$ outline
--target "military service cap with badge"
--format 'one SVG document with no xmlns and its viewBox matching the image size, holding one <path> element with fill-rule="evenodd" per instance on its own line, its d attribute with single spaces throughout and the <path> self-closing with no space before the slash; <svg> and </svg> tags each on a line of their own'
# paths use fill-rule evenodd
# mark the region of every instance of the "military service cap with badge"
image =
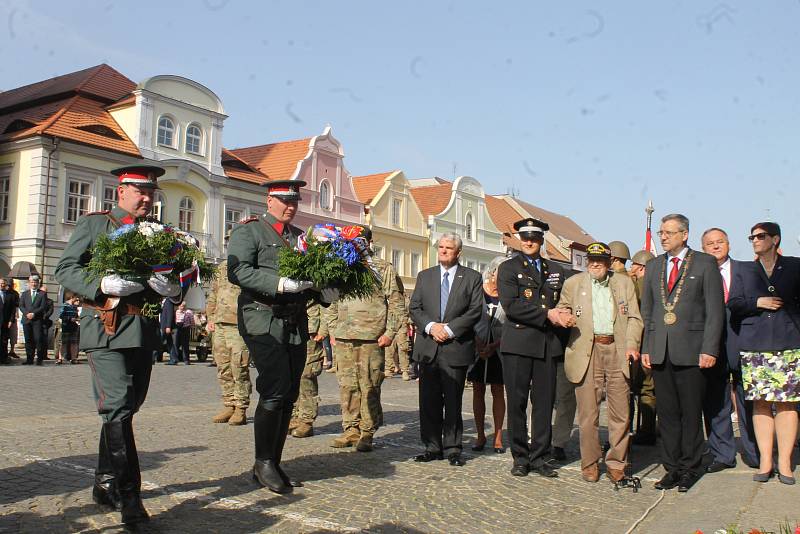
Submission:
<svg viewBox="0 0 800 534">
<path fill-rule="evenodd" d="M 304 180 L 275 180 L 267 182 L 263 184 L 267 189 L 268 196 L 276 197 L 284 201 L 297 201 L 302 200 L 300 193 L 300 188 L 308 185 Z"/>
</svg>

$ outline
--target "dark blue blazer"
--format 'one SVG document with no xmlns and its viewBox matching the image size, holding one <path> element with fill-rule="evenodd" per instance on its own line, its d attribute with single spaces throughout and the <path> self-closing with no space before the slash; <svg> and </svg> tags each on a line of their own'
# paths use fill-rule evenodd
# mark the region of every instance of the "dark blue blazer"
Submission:
<svg viewBox="0 0 800 534">
<path fill-rule="evenodd" d="M 738 338 L 741 326 L 741 317 L 735 316 L 728 307 L 726 310 L 726 328 L 724 332 L 724 339 L 721 350 L 726 356 L 728 368 L 732 370 L 737 370 L 740 366 L 740 351 L 738 343 Z M 730 259 L 730 275 L 729 300 L 733 294 L 733 290 L 736 283 L 735 278 L 742 266 L 746 262 Z"/>
<path fill-rule="evenodd" d="M 766 273 L 759 262 L 741 262 L 738 271 L 735 275 L 727 305 L 733 316 L 740 321 L 740 327 L 737 344 L 740 351 L 775 351 L 800 348 L 800 257 L 779 256 L 771 277 L 767 277 Z M 759 297 L 777 296 L 783 300 L 783 307 L 776 311 L 758 309 L 756 304 Z"/>
</svg>

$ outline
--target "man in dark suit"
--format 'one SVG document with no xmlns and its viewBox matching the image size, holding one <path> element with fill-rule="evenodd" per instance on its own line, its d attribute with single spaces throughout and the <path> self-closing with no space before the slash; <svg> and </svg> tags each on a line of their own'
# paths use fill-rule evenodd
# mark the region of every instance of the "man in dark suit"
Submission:
<svg viewBox="0 0 800 534">
<path fill-rule="evenodd" d="M 46 334 L 45 323 L 47 308 L 47 298 L 39 289 L 40 281 L 38 275 L 30 275 L 29 280 L 29 289 L 21 294 L 19 307 L 22 314 L 22 320 L 26 352 L 26 360 L 23 365 L 34 365 L 34 354 L 36 357 L 35 365 L 41 365 L 46 355 Z"/>
<path fill-rule="evenodd" d="M 465 463 L 461 455 L 463 426 L 461 411 L 463 391 L 468 367 L 475 359 L 474 327 L 481 317 L 483 302 L 482 277 L 477 271 L 460 265 L 458 261 L 463 245 L 459 235 L 446 233 L 439 238 L 437 246 L 438 265 L 419 273 L 410 303 L 410 315 L 418 331 L 412 357 L 419 365 L 419 387 L 421 438 L 425 446 L 425 452 L 415 457 L 415 461 L 426 462 L 447 457 L 451 465 L 461 466 Z"/>
<path fill-rule="evenodd" d="M 546 462 L 549 456 L 552 431 L 551 421 L 556 385 L 556 361 L 564 355 L 564 345 L 556 326 L 575 326 L 569 310 L 555 310 L 565 278 L 562 267 L 539 256 L 545 233 L 550 227 L 547 223 L 534 219 L 524 219 L 513 224 L 521 242 L 521 254 L 501 264 L 498 270 L 498 288 L 500 300 L 507 317 L 503 327 L 500 347 L 508 410 L 508 427 L 514 464 L 511 471 L 513 476 L 526 476 L 531 469 L 546 477 L 557 477 L 556 471 Z M 530 445 L 528 437 L 527 408 L 529 395 L 533 405 L 532 425 L 533 429 Z"/>
<path fill-rule="evenodd" d="M 9 357 L 8 350 L 8 346 L 12 324 L 16 319 L 16 311 L 18 303 L 14 294 L 9 289 L 8 281 L 4 278 L 0 278 L 0 346 L 0 364 L 6 365 L 11 363 Z"/>
<path fill-rule="evenodd" d="M 162 305 L 162 310 L 160 316 L 160 330 L 163 341 L 164 340 L 169 356 L 169 360 L 165 365 L 177 365 L 178 359 L 177 347 L 175 343 L 176 324 L 175 317 L 175 313 L 176 305 L 169 299 L 165 299 Z"/>
<path fill-rule="evenodd" d="M 643 287 L 641 310 L 645 325 L 642 361 L 645 368 L 652 368 L 658 400 L 659 424 L 662 441 L 663 465 L 668 473 L 655 484 L 656 489 L 670 489 L 677 486 L 680 492 L 687 492 L 702 475 L 703 432 L 702 411 L 706 388 L 706 379 L 703 370 L 712 368 L 720 354 L 719 350 L 725 321 L 722 279 L 714 256 L 688 249 L 689 220 L 678 213 L 663 217 L 658 235 L 665 253 L 648 264 Z"/>
<path fill-rule="evenodd" d="M 707 372 L 707 389 L 704 404 L 704 414 L 710 463 L 706 467 L 706 472 L 712 473 L 736 466 L 736 445 L 731 418 L 733 410 L 731 396 L 730 377 L 732 377 L 735 392 L 743 460 L 749 467 L 758 467 L 759 459 L 758 449 L 754 440 L 752 417 L 752 401 L 745 401 L 741 375 L 739 349 L 737 345 L 740 319 L 732 317 L 730 311 L 726 309 L 726 325 L 720 350 L 720 355 L 714 367 Z M 712 228 L 705 231 L 701 239 L 704 252 L 712 255 L 716 259 L 722 278 L 725 303 L 733 287 L 734 276 L 741 267 L 741 263 L 729 257 L 729 240 L 726 232 L 718 228 Z"/>
</svg>

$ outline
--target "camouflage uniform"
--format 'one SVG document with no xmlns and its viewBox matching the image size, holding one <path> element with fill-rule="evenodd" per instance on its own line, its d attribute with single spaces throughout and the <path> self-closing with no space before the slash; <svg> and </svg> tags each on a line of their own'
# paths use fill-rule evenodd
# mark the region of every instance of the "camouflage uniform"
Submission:
<svg viewBox="0 0 800 534">
<path fill-rule="evenodd" d="M 399 370 L 404 373 L 408 373 L 410 365 L 408 350 L 408 336 L 407 332 L 409 317 L 405 299 L 403 299 L 403 313 L 398 323 L 398 329 L 391 345 L 386 348 L 386 367 L 387 373 L 393 366 L 396 370 L 399 364 Z"/>
<path fill-rule="evenodd" d="M 391 264 L 375 257 L 373 263 L 382 278 L 382 287 L 371 297 L 364 299 L 351 299 L 338 301 L 322 312 L 323 320 L 327 322 L 328 330 L 336 341 L 334 349 L 337 378 L 339 382 L 344 433 L 339 444 L 334 439 L 334 446 L 351 446 L 358 440 L 360 450 L 371 450 L 372 436 L 384 421 L 380 401 L 380 387 L 384 378 L 384 349 L 378 346 L 377 340 L 384 335 L 391 339 L 395 337 L 403 310 L 403 297 L 397 284 L 397 276 Z M 361 449 L 362 440 L 368 442 L 368 448 Z"/>
<path fill-rule="evenodd" d="M 241 289 L 227 280 L 227 259 L 218 265 L 218 274 L 212 283 L 206 305 L 208 322 L 214 323 L 212 354 L 217 367 L 217 377 L 222 390 L 222 398 L 224 406 L 245 409 L 249 406 L 252 387 L 249 371 L 249 353 L 245 344 L 239 333 L 237 323 L 237 300 Z"/>
<path fill-rule="evenodd" d="M 307 356 L 300 383 L 299 395 L 293 409 L 292 418 L 295 423 L 304 423 L 308 425 L 312 425 L 318 414 L 319 399 L 318 378 L 322 371 L 322 366 L 325 352 L 321 341 L 315 341 L 314 338 L 318 333 L 324 337 L 328 335 L 327 326 L 320 318 L 320 310 L 321 306 L 313 301 L 309 301 L 307 308 L 309 339 L 307 343 Z"/>
</svg>

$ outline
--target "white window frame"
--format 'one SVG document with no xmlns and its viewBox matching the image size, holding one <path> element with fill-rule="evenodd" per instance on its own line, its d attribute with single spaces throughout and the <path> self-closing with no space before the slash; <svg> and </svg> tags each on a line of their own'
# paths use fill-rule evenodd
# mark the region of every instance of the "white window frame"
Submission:
<svg viewBox="0 0 800 534">
<path fill-rule="evenodd" d="M 178 225 L 180 229 L 187 232 L 191 232 L 195 213 L 194 200 L 189 196 L 185 196 L 181 198 L 179 205 L 179 221 Z M 184 204 L 188 201 L 189 206 L 184 208 Z"/>
<path fill-rule="evenodd" d="M 475 241 L 474 236 L 474 226 L 475 220 L 471 212 L 472 211 L 468 211 L 465 216 L 465 236 L 468 241 L 473 242 Z"/>
<path fill-rule="evenodd" d="M 90 212 L 92 206 L 94 201 L 94 181 L 76 177 L 67 177 L 64 211 L 64 222 L 68 224 L 77 224 L 80 217 Z M 85 204 L 82 209 L 80 205 L 76 207 L 75 219 L 70 217 L 70 201 L 74 196 L 79 204 L 83 200 Z M 84 186 L 88 186 L 88 194 L 79 193 L 75 194 L 71 192 L 71 186 L 73 182 Z"/>
<path fill-rule="evenodd" d="M 403 269 L 403 261 L 404 257 L 403 250 L 393 249 L 391 254 L 392 264 L 397 274 L 402 275 Z"/>
<path fill-rule="evenodd" d="M 232 205 L 226 204 L 224 209 L 223 236 L 233 229 L 238 222 L 247 216 L 247 212 L 246 208 L 240 205 Z M 228 220 L 228 212 L 237 212 L 241 215 L 235 220 Z"/>
<path fill-rule="evenodd" d="M 184 146 L 185 152 L 195 155 L 203 155 L 204 151 L 204 132 L 202 127 L 198 123 L 194 122 L 189 124 L 186 128 L 184 138 Z M 200 134 L 197 137 L 197 150 L 190 150 L 189 145 L 190 130 L 191 130 L 196 127 Z M 196 136 L 192 135 L 193 139 Z"/>
<path fill-rule="evenodd" d="M 163 192 L 159 191 L 156 191 L 153 200 L 153 206 L 151 210 L 151 215 L 160 221 L 163 221 L 164 211 L 166 204 L 166 198 Z"/>
<path fill-rule="evenodd" d="M 118 200 L 118 191 L 117 193 L 118 184 L 113 182 L 102 182 L 102 197 L 99 197 L 100 211 L 109 211 L 114 208 L 117 204 Z M 111 199 L 106 198 L 106 193 L 109 191 L 113 191 Z"/>
<path fill-rule="evenodd" d="M 321 209 L 329 211 L 333 209 L 332 208 L 331 193 L 332 189 L 327 180 L 325 180 L 320 183 L 319 194 L 319 205 Z"/>
<path fill-rule="evenodd" d="M 373 245 L 373 252 L 374 256 L 378 258 L 383 259 L 383 247 L 379 245 Z"/>
<path fill-rule="evenodd" d="M 403 199 L 393 198 L 391 208 L 391 221 L 392 225 L 401 229 L 403 218 L 402 219 Z"/>
<path fill-rule="evenodd" d="M 412 252 L 410 258 L 411 256 L 411 263 L 410 267 L 411 271 L 411 276 L 416 278 L 420 271 L 421 254 Z"/>
<path fill-rule="evenodd" d="M 172 116 L 165 114 L 159 117 L 157 122 L 156 141 L 158 145 L 174 149 L 177 149 L 177 142 L 179 131 L 178 123 Z M 161 121 L 165 119 L 169 120 L 172 125 L 172 142 L 170 143 L 161 142 L 161 128 L 162 130 Z"/>
<path fill-rule="evenodd" d="M 6 223 L 10 222 L 9 212 L 10 214 L 10 182 L 11 184 L 10 172 L 0 171 L 0 197 L 0 223 Z"/>
</svg>

